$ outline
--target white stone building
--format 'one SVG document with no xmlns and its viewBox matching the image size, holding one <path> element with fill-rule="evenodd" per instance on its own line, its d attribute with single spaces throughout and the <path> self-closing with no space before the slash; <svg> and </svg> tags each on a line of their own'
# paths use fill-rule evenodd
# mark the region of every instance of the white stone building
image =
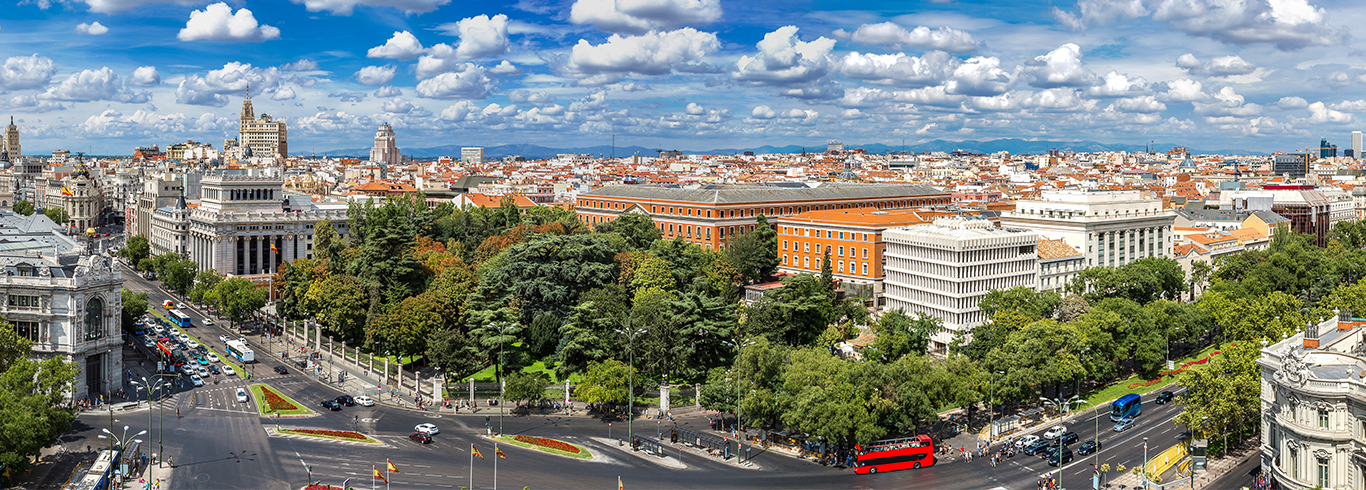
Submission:
<svg viewBox="0 0 1366 490">
<path fill-rule="evenodd" d="M 462 165 L 469 164 L 482 164 L 484 160 L 484 147 L 463 147 L 461 150 L 461 161 Z"/>
<path fill-rule="evenodd" d="M 1140 191 L 1043 190 L 1040 200 L 1019 200 L 1015 211 L 1005 213 L 1001 219 L 1001 227 L 1030 229 L 1047 238 L 1061 240 L 1081 251 L 1086 260 L 1085 266 L 1120 266 L 1145 257 L 1168 257 L 1172 256 L 1173 238 L 1172 229 L 1175 219 L 1175 211 L 1163 209 L 1161 198 L 1144 198 Z"/>
<path fill-rule="evenodd" d="M 909 315 L 924 313 L 942 319 L 945 329 L 931 337 L 931 352 L 945 353 L 956 332 L 968 331 L 986 320 L 977 303 L 991 290 L 1021 286 L 1035 288 L 1038 277 L 1038 233 L 1018 228 L 997 228 L 989 221 L 955 217 L 937 219 L 934 224 L 888 230 L 882 235 L 886 243 L 884 293 L 887 308 L 901 310 Z"/>
<path fill-rule="evenodd" d="M 65 225 L 79 233 L 102 224 L 107 205 L 104 192 L 100 182 L 93 177 L 83 161 L 68 179 L 60 180 L 48 180 L 43 205 L 44 209 L 60 208 L 65 210 L 70 220 Z"/>
<path fill-rule="evenodd" d="M 371 150 L 369 161 L 377 164 L 393 166 L 399 165 L 402 161 L 400 149 L 396 145 L 395 134 L 390 124 L 386 123 L 378 127 L 374 140 L 374 145 Z"/>
</svg>

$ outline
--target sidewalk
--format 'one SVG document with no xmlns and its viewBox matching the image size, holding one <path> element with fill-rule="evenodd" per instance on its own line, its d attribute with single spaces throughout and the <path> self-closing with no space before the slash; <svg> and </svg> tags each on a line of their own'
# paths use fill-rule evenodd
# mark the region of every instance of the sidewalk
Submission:
<svg viewBox="0 0 1366 490">
<path fill-rule="evenodd" d="M 1255 444 L 1250 447 L 1238 450 L 1228 456 L 1207 460 L 1207 470 L 1196 472 L 1193 487 L 1190 477 L 1179 472 L 1178 468 L 1188 463 L 1189 458 L 1160 475 L 1161 484 L 1149 481 L 1149 488 L 1161 488 L 1167 490 L 1189 490 L 1193 488 L 1203 488 L 1215 481 L 1227 475 L 1250 458 L 1257 457 L 1260 453 L 1260 449 Z M 1115 486 L 1126 485 L 1132 488 L 1140 488 L 1143 482 L 1141 477 L 1127 471 L 1124 475 L 1118 476 L 1108 482 Z"/>
</svg>

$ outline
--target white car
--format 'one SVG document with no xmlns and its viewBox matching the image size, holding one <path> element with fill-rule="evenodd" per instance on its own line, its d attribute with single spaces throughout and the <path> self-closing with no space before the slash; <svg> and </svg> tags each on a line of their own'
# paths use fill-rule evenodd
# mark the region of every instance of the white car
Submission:
<svg viewBox="0 0 1366 490">
<path fill-rule="evenodd" d="M 187 342 L 191 340 L 189 336 L 187 334 L 183 333 L 177 333 L 176 336 L 179 340 L 183 342 Z"/>
<path fill-rule="evenodd" d="M 200 345 L 195 341 L 191 339 L 186 341 L 187 346 L 191 349 L 197 349 Z"/>
<path fill-rule="evenodd" d="M 208 326 L 213 326 L 214 324 L 215 323 L 211 320 L 209 319 L 205 319 L 201 322 L 205 325 Z"/>
<path fill-rule="evenodd" d="M 247 340 L 245 337 L 239 337 L 238 341 L 244 344 L 246 344 Z"/>
<path fill-rule="evenodd" d="M 194 385 L 198 387 L 200 386 L 204 386 L 204 383 L 201 377 L 197 375 L 190 375 L 190 379 Z"/>
<path fill-rule="evenodd" d="M 181 370 L 183 374 L 188 375 L 193 375 L 196 373 L 195 368 L 187 364 L 181 366 Z"/>
<path fill-rule="evenodd" d="M 214 353 L 210 352 L 204 355 L 204 357 L 211 362 L 212 362 L 216 363 L 221 362 L 219 357 Z"/>
<path fill-rule="evenodd" d="M 197 372 L 199 376 L 204 377 L 208 377 L 209 375 L 208 369 L 202 366 L 198 366 L 197 368 Z"/>
<path fill-rule="evenodd" d="M 236 374 L 234 369 L 229 365 L 225 364 L 222 368 L 222 371 L 225 376 L 235 376 Z"/>
<path fill-rule="evenodd" d="M 433 424 L 427 423 L 416 425 L 414 430 L 417 432 L 424 433 L 430 435 L 434 435 L 439 433 L 439 429 Z"/>
<path fill-rule="evenodd" d="M 225 335 L 220 335 L 219 338 L 220 341 L 226 344 L 230 339 Z"/>
<path fill-rule="evenodd" d="M 247 403 L 248 397 L 245 390 L 239 387 L 236 391 L 236 398 L 239 403 Z"/>
<path fill-rule="evenodd" d="M 1022 437 L 1016 441 L 1016 446 L 1019 448 L 1023 448 L 1038 441 L 1040 438 L 1039 436 L 1030 434 Z"/>
<path fill-rule="evenodd" d="M 1055 439 L 1068 432 L 1068 430 L 1065 426 L 1059 425 L 1051 428 L 1043 434 L 1043 438 L 1049 440 Z"/>
<path fill-rule="evenodd" d="M 362 406 L 370 407 L 375 405 L 374 401 L 370 397 L 363 395 L 354 398 L 355 403 Z"/>
</svg>

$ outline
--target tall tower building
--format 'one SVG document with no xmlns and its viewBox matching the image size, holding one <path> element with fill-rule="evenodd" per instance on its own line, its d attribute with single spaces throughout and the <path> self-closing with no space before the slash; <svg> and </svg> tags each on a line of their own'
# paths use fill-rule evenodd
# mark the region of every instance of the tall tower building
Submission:
<svg viewBox="0 0 1366 490">
<path fill-rule="evenodd" d="M 12 115 L 11 121 L 6 129 L 3 140 L 3 151 L 7 153 L 10 161 L 15 162 L 19 161 L 21 156 L 21 148 L 18 129 L 14 122 Z"/>
<path fill-rule="evenodd" d="M 395 134 L 390 124 L 386 123 L 380 126 L 377 130 L 374 141 L 374 145 L 370 153 L 370 161 L 377 164 L 390 165 L 398 165 L 402 161 L 400 149 L 396 145 Z"/>
<path fill-rule="evenodd" d="M 248 88 L 243 104 L 240 119 L 240 128 L 238 142 L 242 156 L 247 156 L 249 150 L 250 155 L 259 157 L 276 156 L 282 160 L 287 156 L 287 133 L 285 117 L 277 120 L 266 114 L 256 118 L 250 97 Z"/>
<path fill-rule="evenodd" d="M 1358 159 L 1366 159 L 1366 155 L 1362 155 L 1363 147 L 1363 131 L 1352 131 L 1351 140 L 1352 157 Z"/>
</svg>

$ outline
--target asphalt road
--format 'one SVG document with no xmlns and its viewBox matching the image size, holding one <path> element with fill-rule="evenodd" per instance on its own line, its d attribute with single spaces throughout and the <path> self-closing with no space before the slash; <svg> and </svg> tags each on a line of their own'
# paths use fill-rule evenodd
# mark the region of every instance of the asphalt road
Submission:
<svg viewBox="0 0 1366 490">
<path fill-rule="evenodd" d="M 248 336 L 258 351 L 255 382 L 263 382 L 320 412 L 320 416 L 280 420 L 280 427 L 359 430 L 385 443 L 380 447 L 268 436 L 265 429 L 276 425 L 274 420 L 257 416 L 252 405 L 235 402 L 233 389 L 246 383 L 240 376 L 198 388 L 186 386 L 161 404 L 165 407 L 164 456 L 173 457 L 177 466 L 167 489 L 298 489 L 311 477 L 324 483 L 339 485 L 348 477 L 356 488 L 368 487 L 372 465 L 383 469 L 386 460 L 396 463 L 401 473 L 388 474 L 393 488 L 493 488 L 495 458 L 491 441 L 484 438 L 486 414 L 496 430 L 499 417 L 487 410 L 477 415 L 441 415 L 382 407 L 348 407 L 338 412 L 321 411 L 316 403 L 342 393 L 289 368 L 291 374 L 281 376 L 271 372 L 278 360 L 261 354 L 257 337 Z M 574 460 L 513 446 L 500 445 L 508 458 L 496 461 L 499 488 L 614 488 L 619 476 L 627 488 L 691 489 L 746 488 L 834 488 L 1033 489 L 1038 476 L 1055 469 L 1038 457 L 1019 454 L 993 469 L 984 458 L 970 463 L 944 458 L 931 468 L 858 476 L 848 469 L 829 467 L 771 452 L 754 452 L 754 460 L 763 470 L 741 469 L 686 452 L 681 457 L 686 469 L 668 468 L 628 450 L 589 439 L 607 437 L 607 424 L 587 417 L 538 416 L 502 418 L 504 433 L 545 436 L 566 440 L 589 448 L 595 454 L 595 461 Z M 1148 395 L 1136 427 L 1121 433 L 1112 432 L 1107 409 L 1099 414 L 1100 464 L 1134 466 L 1142 463 L 1144 437 L 1149 438 L 1150 455 L 1176 444 L 1182 429 L 1170 421 L 1180 409 L 1175 404 L 1153 405 Z M 101 428 L 111 425 L 107 414 L 87 414 L 80 417 L 80 430 L 66 445 L 75 450 L 105 442 L 94 438 Z M 1093 455 L 1064 466 L 1063 481 L 1068 488 L 1091 488 Z M 238 335 L 217 325 L 208 328 L 196 313 L 184 309 L 194 320 L 189 332 L 221 353 L 219 334 Z M 127 289 L 148 292 L 154 309 L 169 297 L 136 274 L 125 271 Z M 147 410 L 116 413 L 114 427 L 130 426 L 130 435 L 149 426 Z M 441 428 L 433 444 L 421 445 L 406 439 L 419 423 L 434 423 Z M 1083 441 L 1094 438 L 1095 418 L 1067 422 Z M 154 408 L 151 433 L 143 437 L 156 452 L 160 411 Z M 704 432 L 704 421 L 696 418 L 680 421 L 678 426 Z M 635 430 L 654 436 L 650 422 L 637 422 Z M 485 459 L 470 461 L 470 444 L 477 446 Z M 618 421 L 612 428 L 614 437 L 622 437 L 625 427 Z M 174 408 L 180 408 L 183 418 L 174 417 Z"/>
</svg>

